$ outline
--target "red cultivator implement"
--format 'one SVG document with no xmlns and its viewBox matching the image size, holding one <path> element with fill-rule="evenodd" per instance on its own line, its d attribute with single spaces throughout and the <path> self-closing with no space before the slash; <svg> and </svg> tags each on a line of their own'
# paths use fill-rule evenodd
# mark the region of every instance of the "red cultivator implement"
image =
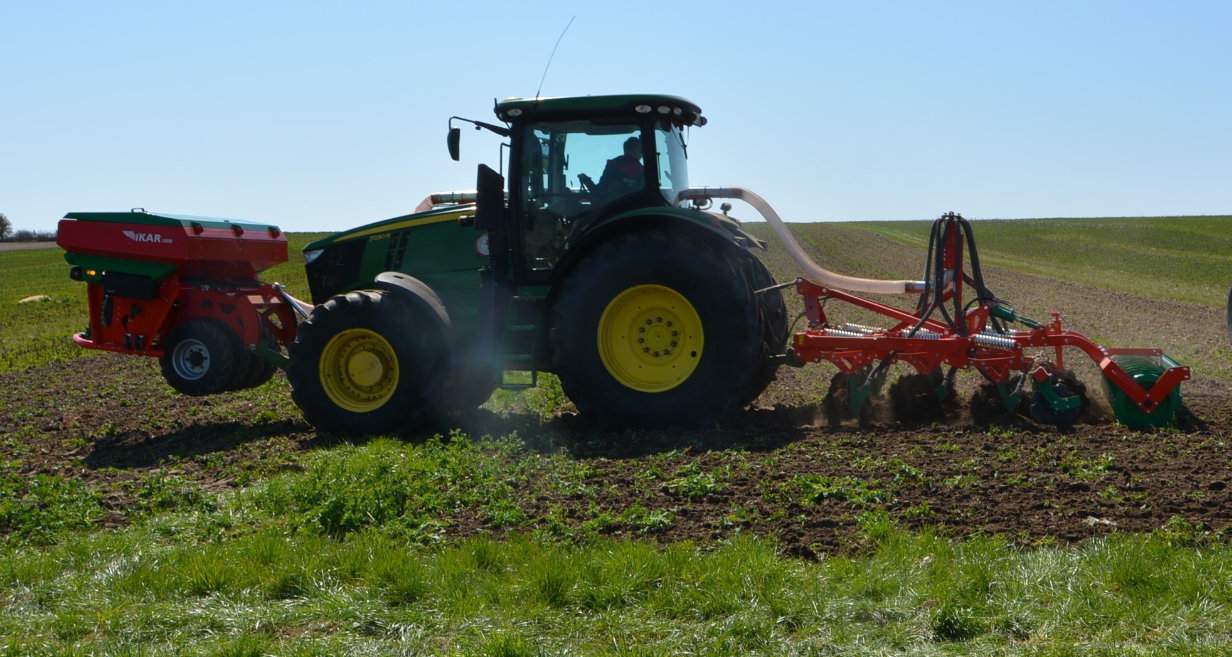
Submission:
<svg viewBox="0 0 1232 657">
<path fill-rule="evenodd" d="M 959 215 L 948 213 L 932 223 L 924 281 L 867 279 L 838 274 L 820 267 L 804 251 L 773 208 L 761 196 L 742 188 L 690 188 L 679 193 L 679 198 L 704 208 L 716 197 L 745 200 L 765 218 L 805 277 L 758 291 L 762 294 L 793 285 L 803 299 L 808 328 L 792 335 L 787 362 L 797 365 L 826 360 L 838 368 L 825 402 L 832 423 L 847 418 L 870 419 L 870 397 L 881 390 L 889 367 L 899 361 L 917 372 L 899 379 L 889 390 L 894 413 L 901 421 L 914 422 L 940 418 L 954 401 L 954 377 L 959 370 L 976 369 L 986 380 L 971 402 L 975 421 L 988 421 L 999 415 L 1027 412 L 1038 421 L 1064 427 L 1074 424 L 1090 406 L 1085 387 L 1065 366 L 1064 348 L 1077 347 L 1099 367 L 1110 403 L 1119 422 L 1131 427 L 1164 426 L 1176 422 L 1182 409 L 1180 385 L 1191 373 L 1157 349 L 1106 348 L 1063 326 L 1058 312 L 1046 324 L 1023 317 L 985 286 L 971 224 Z M 826 313 L 828 301 L 839 301 L 890 320 L 888 327 L 836 322 Z M 918 294 L 916 306 L 911 312 L 851 293 L 892 295 Z"/>
<path fill-rule="evenodd" d="M 868 396 L 880 387 L 886 368 L 895 361 L 907 364 L 919 373 L 897 383 L 890 396 L 899 417 L 930 417 L 930 406 L 938 412 L 952 393 L 954 372 L 974 367 L 988 381 L 972 403 L 977 419 L 1026 407 L 1036 420 L 1065 427 L 1077 421 L 1088 405 L 1084 386 L 1064 367 L 1064 347 L 1077 347 L 1101 369 L 1115 413 L 1122 423 L 1135 427 L 1164 425 L 1173 422 L 1181 408 L 1179 383 L 1189 378 L 1189 369 L 1178 365 L 1157 349 L 1104 348 L 1079 333 L 1064 329 L 1059 312 L 1046 324 L 1022 317 L 985 287 L 970 223 L 957 214 L 946 214 L 933 224 L 924 288 L 914 313 L 800 279 L 794 285 L 804 301 L 809 328 L 793 335 L 792 349 L 799 362 L 831 361 L 840 371 L 828 398 L 831 416 L 862 417 Z M 828 301 L 840 301 L 889 318 L 894 324 L 881 328 L 848 323 L 834 324 L 825 312 Z M 968 249 L 971 271 L 965 271 L 964 246 Z M 1053 359 L 1028 354 L 1028 350 L 1041 350 Z M 963 294 L 969 290 L 974 293 L 968 301 Z M 1025 328 L 1009 328 L 1015 322 Z"/>
</svg>

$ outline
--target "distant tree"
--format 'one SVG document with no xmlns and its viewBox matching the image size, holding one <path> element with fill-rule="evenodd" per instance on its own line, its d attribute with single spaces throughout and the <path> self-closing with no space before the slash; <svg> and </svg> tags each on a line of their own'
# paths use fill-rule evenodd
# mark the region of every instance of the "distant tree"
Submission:
<svg viewBox="0 0 1232 657">
<path fill-rule="evenodd" d="M 12 231 L 12 224 L 5 214 L 0 213 L 0 241 L 7 239 Z"/>
</svg>

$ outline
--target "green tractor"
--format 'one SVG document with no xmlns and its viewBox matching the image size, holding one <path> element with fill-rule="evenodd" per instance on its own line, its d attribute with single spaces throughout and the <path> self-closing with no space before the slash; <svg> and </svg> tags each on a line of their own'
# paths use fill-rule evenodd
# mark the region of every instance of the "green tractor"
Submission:
<svg viewBox="0 0 1232 657">
<path fill-rule="evenodd" d="M 717 418 L 747 406 L 766 388 L 782 361 L 788 329 L 782 294 L 754 252 L 766 247 L 725 214 L 678 203 L 679 192 L 687 188 L 687 129 L 707 123 L 697 104 L 666 94 L 508 99 L 494 106 L 500 125 L 452 117 L 447 141 L 451 158 L 458 160 L 460 120 L 508 139 L 508 178 L 480 164 L 475 192 L 429 196 L 415 213 L 355 228 L 309 244 L 304 252 L 314 309 L 298 330 L 287 371 L 294 399 L 312 425 L 338 433 L 376 433 L 406 430 L 436 417 L 473 410 L 506 382 L 506 371 L 556 373 L 570 399 L 585 416 L 621 426 L 683 425 Z"/>
</svg>

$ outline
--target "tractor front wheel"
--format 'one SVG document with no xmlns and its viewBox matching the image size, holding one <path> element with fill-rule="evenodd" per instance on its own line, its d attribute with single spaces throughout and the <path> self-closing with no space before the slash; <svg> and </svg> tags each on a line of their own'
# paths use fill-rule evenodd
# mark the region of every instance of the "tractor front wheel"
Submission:
<svg viewBox="0 0 1232 657">
<path fill-rule="evenodd" d="M 660 231 L 627 234 L 597 249 L 568 275 L 553 311 L 553 333 L 557 370 L 566 393 L 582 413 L 609 423 L 628 426 L 686 425 L 717 418 L 742 406 L 750 388 L 750 379 L 762 371 L 763 329 L 757 300 L 733 253 L 725 257 L 719 245 L 692 243 Z"/>
<path fill-rule="evenodd" d="M 346 435 L 402 432 L 420 427 L 441 405 L 447 385 L 450 358 L 445 326 L 396 294 L 387 291 L 365 290 L 338 295 L 321 305 L 300 326 L 290 350 L 290 362 L 287 372 L 294 400 L 310 424 L 332 433 Z"/>
</svg>

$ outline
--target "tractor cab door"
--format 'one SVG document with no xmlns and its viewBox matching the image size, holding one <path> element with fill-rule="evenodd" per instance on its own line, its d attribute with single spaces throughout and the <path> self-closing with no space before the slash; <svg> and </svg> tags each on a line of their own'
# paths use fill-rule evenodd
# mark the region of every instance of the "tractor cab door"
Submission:
<svg viewBox="0 0 1232 657">
<path fill-rule="evenodd" d="M 643 162 L 654 162 L 654 144 L 644 144 L 645 126 L 629 119 L 611 120 L 586 119 L 582 120 L 532 122 L 518 126 L 518 152 L 514 153 L 515 189 L 511 189 L 511 204 L 517 217 L 517 234 L 513 249 L 518 279 L 530 283 L 548 282 L 559 260 L 593 221 L 617 211 L 662 201 L 658 199 L 647 200 L 647 193 L 656 191 L 654 164 L 648 169 Z"/>
<path fill-rule="evenodd" d="M 490 267 L 482 275 L 480 319 L 480 335 L 477 341 L 476 362 L 490 365 L 498 363 L 505 349 L 507 316 L 514 288 L 512 277 L 510 238 L 510 214 L 506 206 L 503 176 L 484 164 L 479 164 L 476 187 L 477 192 L 475 225 L 482 235 L 481 240 L 486 240 Z"/>
<path fill-rule="evenodd" d="M 477 229 L 486 235 L 491 272 L 494 280 L 509 281 L 511 277 L 510 228 L 509 213 L 506 207 L 504 190 L 505 182 L 504 177 L 483 163 L 478 166 L 476 189 L 477 203 L 474 221 Z"/>
</svg>

